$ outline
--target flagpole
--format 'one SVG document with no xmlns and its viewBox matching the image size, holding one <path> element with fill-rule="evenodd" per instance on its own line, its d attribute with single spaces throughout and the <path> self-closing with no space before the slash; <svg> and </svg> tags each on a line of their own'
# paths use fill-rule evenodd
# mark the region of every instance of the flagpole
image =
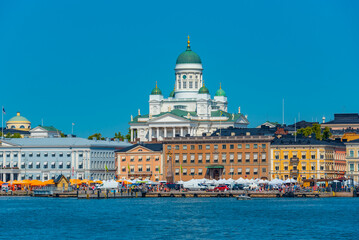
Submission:
<svg viewBox="0 0 359 240">
<path fill-rule="evenodd" d="M 3 116 L 4 112 L 4 108 L 2 105 L 2 139 L 4 139 L 3 125 Z"/>
</svg>

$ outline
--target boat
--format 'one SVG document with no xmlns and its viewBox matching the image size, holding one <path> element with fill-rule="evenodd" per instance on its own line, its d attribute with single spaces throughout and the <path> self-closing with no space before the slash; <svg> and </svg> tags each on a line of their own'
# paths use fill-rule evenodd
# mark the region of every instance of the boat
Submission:
<svg viewBox="0 0 359 240">
<path fill-rule="evenodd" d="M 251 200 L 251 197 L 246 195 L 239 195 L 237 198 L 237 200 Z"/>
</svg>

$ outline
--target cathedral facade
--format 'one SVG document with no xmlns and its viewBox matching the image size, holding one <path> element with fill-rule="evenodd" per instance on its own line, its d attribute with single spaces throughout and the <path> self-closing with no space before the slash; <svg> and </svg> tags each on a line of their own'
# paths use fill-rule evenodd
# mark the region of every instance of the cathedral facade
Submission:
<svg viewBox="0 0 359 240">
<path fill-rule="evenodd" d="M 131 141 L 151 141 L 155 139 L 162 141 L 165 137 L 188 136 L 201 136 L 204 134 L 211 133 L 219 128 L 236 127 L 246 128 L 249 123 L 246 116 L 241 113 L 239 107 L 237 113 L 229 113 L 226 106 L 228 105 L 226 93 L 221 86 L 216 92 L 214 98 L 212 98 L 208 89 L 205 85 L 202 72 L 203 70 L 201 59 L 196 53 L 191 50 L 189 39 L 187 49 L 177 57 L 175 71 L 175 81 L 174 88 L 168 98 L 164 98 L 163 94 L 156 84 L 149 97 L 149 113 L 142 116 L 139 110 L 137 117 L 131 116 L 130 126 L 131 132 Z"/>
</svg>

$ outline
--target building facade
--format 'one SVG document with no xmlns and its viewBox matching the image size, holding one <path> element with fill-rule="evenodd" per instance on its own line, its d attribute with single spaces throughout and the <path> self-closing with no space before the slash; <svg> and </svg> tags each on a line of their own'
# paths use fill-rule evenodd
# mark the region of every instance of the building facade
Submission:
<svg viewBox="0 0 359 240">
<path fill-rule="evenodd" d="M 219 128 L 226 128 L 230 126 L 237 127 L 246 127 L 249 123 L 246 116 L 241 113 L 239 107 L 237 113 L 229 113 L 227 107 L 228 103 L 226 94 L 221 85 L 215 94 L 214 98 L 212 98 L 208 89 L 205 85 L 203 77 L 203 69 L 202 62 L 199 56 L 191 50 L 190 43 L 188 40 L 187 50 L 179 55 L 176 62 L 175 72 L 174 87 L 168 98 L 164 98 L 161 90 L 156 86 L 152 91 L 149 97 L 149 113 L 144 115 L 139 112 L 137 116 L 131 118 L 130 124 L 131 134 L 131 141 L 139 140 L 140 141 L 151 141 L 155 138 L 160 141 L 167 137 L 186 136 L 202 136 L 203 133 L 210 133 Z"/>
<path fill-rule="evenodd" d="M 30 179 L 36 179 L 44 181 L 50 179 L 55 179 L 58 175 L 62 174 L 68 178 L 89 179 L 113 179 L 115 176 L 115 150 L 130 146 L 130 143 L 111 141 L 101 141 L 89 140 L 81 138 L 20 138 L 18 139 L 7 139 L 1 140 L 0 149 L 0 161 L 2 165 L 0 169 L 0 179 L 4 181 Z"/>
<path fill-rule="evenodd" d="M 358 140 L 354 140 L 350 142 L 345 143 L 346 147 L 347 169 L 347 178 L 354 179 L 354 181 L 359 182 L 359 138 Z"/>
<path fill-rule="evenodd" d="M 345 145 L 339 141 L 321 141 L 314 138 L 308 138 L 289 136 L 284 137 L 274 139 L 271 145 L 271 170 L 272 168 L 271 177 L 272 179 L 276 178 L 284 180 L 289 178 L 293 178 L 300 182 L 305 179 L 329 179 L 345 177 L 346 167 Z"/>
<path fill-rule="evenodd" d="M 163 180 L 163 158 L 162 143 L 155 143 L 153 144 L 136 144 L 126 148 L 116 151 L 116 158 L 115 163 L 117 170 L 117 178 L 122 179 L 137 179 L 144 180 L 159 181 Z"/>
<path fill-rule="evenodd" d="M 326 122 L 325 121 L 325 117 L 323 117 L 323 122 L 321 125 L 322 128 L 328 127 L 332 130 L 336 130 L 351 129 L 359 129 L 359 114 L 357 113 L 343 113 L 339 114 L 334 114 L 334 120 L 333 120 Z"/>
<path fill-rule="evenodd" d="M 182 180 L 187 181 L 193 179 L 200 179 L 204 178 L 211 179 L 216 179 L 227 178 L 237 179 L 241 177 L 250 179 L 254 178 L 269 179 L 270 166 L 269 162 L 270 156 L 270 141 L 274 138 L 270 136 L 256 135 L 258 136 L 245 135 L 243 136 L 219 136 L 197 137 L 166 138 L 163 143 L 164 158 L 165 160 L 164 169 L 164 173 L 168 182 L 174 182 Z"/>
</svg>

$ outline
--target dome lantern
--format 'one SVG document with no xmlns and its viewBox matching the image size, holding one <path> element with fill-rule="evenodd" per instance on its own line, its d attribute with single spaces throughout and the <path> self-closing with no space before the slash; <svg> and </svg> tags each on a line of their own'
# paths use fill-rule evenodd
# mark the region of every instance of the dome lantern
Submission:
<svg viewBox="0 0 359 240">
<path fill-rule="evenodd" d="M 177 59 L 176 64 L 202 64 L 201 60 L 198 54 L 197 54 L 191 50 L 189 36 L 188 37 L 188 42 L 187 40 L 188 45 L 187 46 L 187 50 L 179 55 Z"/>
</svg>

